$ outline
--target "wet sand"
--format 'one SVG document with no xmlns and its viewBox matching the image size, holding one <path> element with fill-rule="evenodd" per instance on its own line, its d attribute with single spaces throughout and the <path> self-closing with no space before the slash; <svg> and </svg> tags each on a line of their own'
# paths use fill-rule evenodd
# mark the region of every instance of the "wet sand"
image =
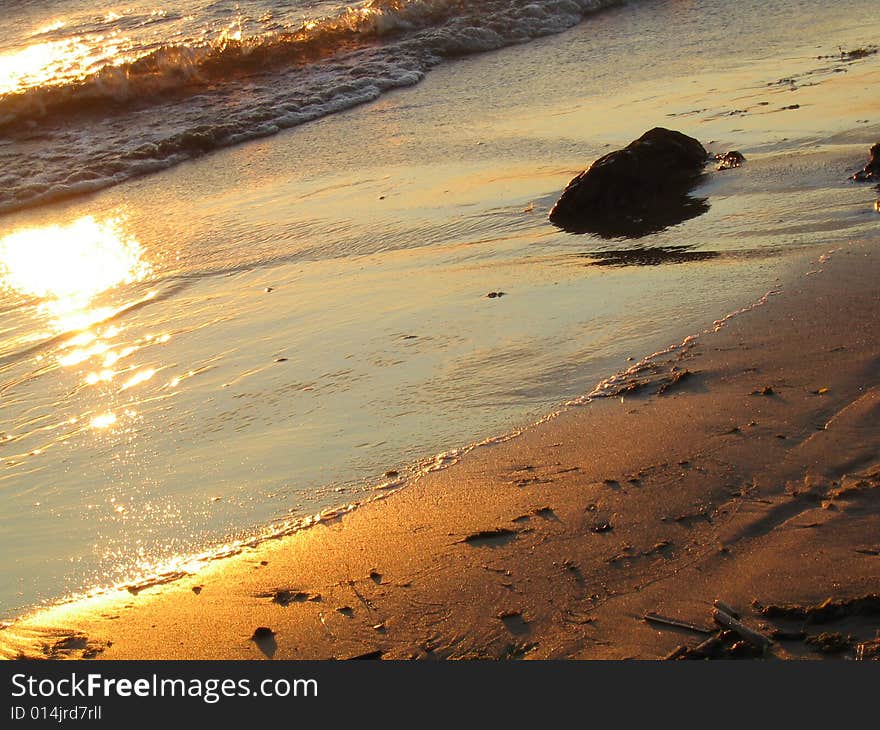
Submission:
<svg viewBox="0 0 880 730">
<path fill-rule="evenodd" d="M 4 302 L 8 332 L 2 339 L 5 424 L 2 479 L 7 507 L 0 522 L 0 550 L 7 559 L 0 587 L 0 618 L 7 619 L 77 592 L 134 580 L 291 529 L 317 511 L 361 500 L 390 467 L 408 476 L 433 455 L 531 423 L 636 357 L 683 337 L 765 292 L 798 251 L 861 239 L 877 226 L 870 189 L 845 183 L 879 135 L 880 54 L 840 54 L 874 41 L 866 0 L 815 14 L 712 1 L 705 4 L 632 3 L 601 14 L 564 34 L 440 65 L 415 87 L 384 95 L 375 102 L 84 197 L 3 217 L 0 236 L 34 226 L 37 240 L 58 242 L 52 226 L 118 220 L 117 249 L 135 240 L 148 278 L 96 294 L 90 274 L 106 270 L 103 259 L 74 273 L 60 265 L 56 285 L 79 282 L 94 299 L 51 318 L 34 295 L 46 278 L 42 273 Z M 741 170 L 709 171 L 696 193 L 710 209 L 681 225 L 631 242 L 565 234 L 547 223 L 547 213 L 567 181 L 592 160 L 660 123 L 695 136 L 713 152 L 738 149 L 749 159 Z M 81 335 L 69 321 L 101 321 L 108 308 L 121 314 Z M 739 28 L 734 45 L 726 27 Z M 510 296 L 486 299 L 494 289 Z"/>
<path fill-rule="evenodd" d="M 124 591 L 36 612 L 0 631 L 0 650 L 4 656 L 127 659 L 499 658 L 658 659 L 702 643 L 716 631 L 711 618 L 713 601 L 720 600 L 749 627 L 774 638 L 768 657 L 852 657 L 880 630 L 880 539 L 880 304 L 877 238 L 822 254 L 805 255 L 767 301 L 643 367 L 618 384 L 621 392 L 575 407 L 511 440 L 471 451 L 457 464 L 339 518 L 220 561 L 193 576 L 134 592 Z M 735 635 L 725 636 L 721 655 L 755 653 Z M 679 620 L 693 628 L 678 628 L 644 619 L 648 613 Z M 822 611 L 809 609 L 830 598 L 839 601 Z"/>
</svg>

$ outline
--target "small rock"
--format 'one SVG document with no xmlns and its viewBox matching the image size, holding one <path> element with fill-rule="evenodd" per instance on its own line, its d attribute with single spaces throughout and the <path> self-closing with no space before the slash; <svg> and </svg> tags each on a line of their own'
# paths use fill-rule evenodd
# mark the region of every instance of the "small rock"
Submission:
<svg viewBox="0 0 880 730">
<path fill-rule="evenodd" d="M 256 641 L 261 640 L 266 640 L 274 637 L 275 633 L 274 631 L 267 627 L 258 627 L 254 632 L 251 638 Z"/>
<path fill-rule="evenodd" d="M 859 182 L 880 180 L 880 143 L 876 143 L 870 149 L 869 153 L 870 157 L 864 168 L 851 176 L 850 179 Z M 877 204 L 880 205 L 880 200 Z"/>
<path fill-rule="evenodd" d="M 715 161 L 719 163 L 716 169 L 720 171 L 737 168 L 741 166 L 745 161 L 745 157 L 738 151 L 730 151 L 723 154 L 716 154 L 714 157 Z"/>
</svg>

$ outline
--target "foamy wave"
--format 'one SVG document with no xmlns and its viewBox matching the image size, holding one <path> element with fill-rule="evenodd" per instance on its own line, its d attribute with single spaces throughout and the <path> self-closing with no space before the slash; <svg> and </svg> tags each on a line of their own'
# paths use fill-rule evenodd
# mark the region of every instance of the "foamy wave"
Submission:
<svg viewBox="0 0 880 730">
<path fill-rule="evenodd" d="M 567 27 L 578 20 L 585 9 L 598 4 L 593 2 L 507 3 L 464 3 L 453 0 L 373 0 L 357 7 L 349 8 L 335 16 L 308 21 L 298 28 L 241 38 L 232 32 L 212 41 L 164 46 L 132 59 L 110 62 L 82 78 L 30 88 L 0 97 L 0 127 L 46 117 L 61 111 L 89 109 L 108 102 L 119 105 L 135 100 L 142 104 L 146 99 L 174 92 L 197 91 L 202 87 L 297 64 L 309 64 L 344 51 L 352 51 L 381 39 L 435 27 L 451 19 L 467 20 L 458 24 L 454 34 L 423 39 L 429 49 L 445 55 L 472 53 L 499 47 L 507 40 L 526 40 L 537 32 L 542 34 Z M 503 31 L 493 30 L 493 20 L 514 21 L 511 27 Z M 479 26 L 480 18 L 488 9 L 487 26 Z M 511 16 L 497 19 L 490 16 L 493 10 Z M 549 28 L 527 26 L 550 21 Z"/>
<path fill-rule="evenodd" d="M 418 83 L 426 72 L 446 58 L 487 51 L 562 31 L 615 0 L 487 0 L 373 0 L 333 16 L 309 21 L 296 28 L 240 38 L 227 34 L 211 42 L 163 46 L 136 59 L 104 67 L 86 77 L 57 85 L 40 86 L 0 97 L 0 128 L 11 143 L 0 147 L 0 212 L 90 192 L 197 157 L 210 151 L 268 135 L 375 99 L 386 91 Z"/>
</svg>

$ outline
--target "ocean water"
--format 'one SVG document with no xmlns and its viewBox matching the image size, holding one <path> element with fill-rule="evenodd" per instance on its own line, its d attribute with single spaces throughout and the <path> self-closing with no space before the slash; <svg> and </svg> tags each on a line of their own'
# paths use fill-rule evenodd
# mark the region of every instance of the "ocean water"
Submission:
<svg viewBox="0 0 880 730">
<path fill-rule="evenodd" d="M 196 568 L 199 562 L 311 523 L 317 513 L 349 508 L 458 458 L 466 446 L 514 432 L 592 390 L 600 379 L 756 300 L 779 284 L 793 257 L 875 234 L 872 190 L 845 182 L 878 132 L 877 53 L 846 54 L 870 46 L 878 31 L 874 3 L 655 1 L 620 3 L 581 0 L 515 1 L 254 2 L 106 3 L 55 0 L 15 3 L 0 20 L 0 545 L 0 614 L 7 617 L 71 594 Z M 739 147 L 749 160 L 739 171 L 709 171 L 694 194 L 705 199 L 706 214 L 637 240 L 568 234 L 547 223 L 547 212 L 567 180 L 598 156 L 659 124 L 697 136 L 713 153 Z"/>
<path fill-rule="evenodd" d="M 445 59 L 499 48 L 568 29 L 610 0 L 556 0 L 534 3 L 501 1 L 467 2 L 452 0 L 375 0 L 350 7 L 338 2 L 273 1 L 221 2 L 190 0 L 166 9 L 147 2 L 121 7 L 60 1 L 19 3 L 4 19 L 0 63 L 0 126 L 8 143 L 0 148 L 0 212 L 95 189 L 197 157 L 213 150 L 271 134 L 374 99 L 386 91 L 415 84 Z"/>
</svg>

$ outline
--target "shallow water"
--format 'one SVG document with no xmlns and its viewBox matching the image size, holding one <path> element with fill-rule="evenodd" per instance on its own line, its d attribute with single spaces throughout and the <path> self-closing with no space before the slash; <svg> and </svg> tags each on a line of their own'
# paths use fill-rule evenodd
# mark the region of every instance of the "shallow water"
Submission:
<svg viewBox="0 0 880 730">
<path fill-rule="evenodd" d="M 183 565 L 193 554 L 289 528 L 309 514 L 369 497 L 385 471 L 415 472 L 436 454 L 526 425 L 591 389 L 602 377 L 758 298 L 785 276 L 787 256 L 857 238 L 874 225 L 870 189 L 843 182 L 871 139 L 877 59 L 816 58 L 867 44 L 876 33 L 866 3 L 851 2 L 847 13 L 804 2 L 729 7 L 721 3 L 637 3 L 601 13 L 562 34 L 437 65 L 418 86 L 382 95 L 370 104 L 117 185 L 98 194 L 0 217 L 0 246 L 5 292 L 0 303 L 0 393 L 3 397 L 0 544 L 7 561 L 0 585 L 0 610 L 10 616 L 42 600 Z M 547 224 L 546 213 L 567 180 L 590 160 L 662 123 L 697 136 L 715 151 L 738 146 L 749 160 L 740 170 L 708 174 L 694 194 L 708 199 L 708 213 L 637 241 L 568 235 Z M 117 117 L 90 118 L 74 130 L 88 159 L 92 137 Z M 179 99 L 169 106 L 151 102 L 147 115 L 179 112 Z M 52 153 L 36 139 L 21 158 Z"/>
</svg>

